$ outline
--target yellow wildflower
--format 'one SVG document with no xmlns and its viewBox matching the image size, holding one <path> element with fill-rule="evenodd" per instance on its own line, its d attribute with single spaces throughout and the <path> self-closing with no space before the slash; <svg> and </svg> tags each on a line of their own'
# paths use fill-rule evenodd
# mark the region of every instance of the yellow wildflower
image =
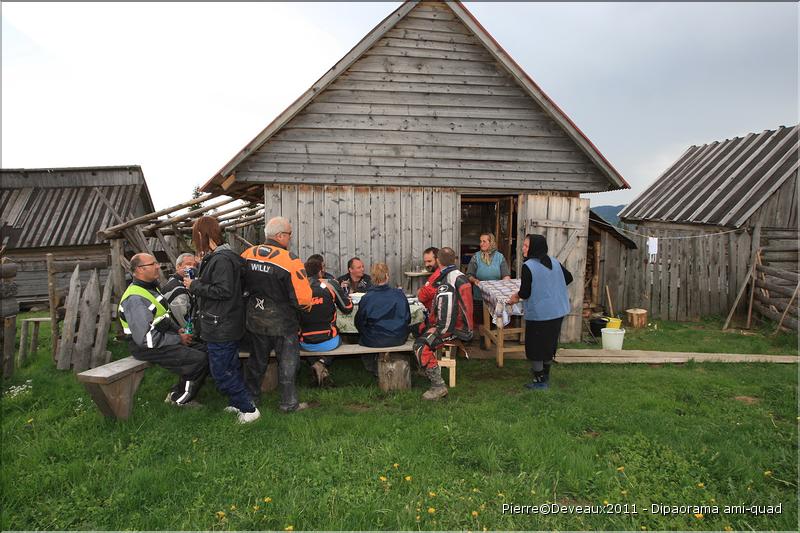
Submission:
<svg viewBox="0 0 800 533">
<path fill-rule="evenodd" d="M 404 477 L 405 481 L 410 481 L 412 480 L 412 476 L 408 475 Z"/>
<path fill-rule="evenodd" d="M 237 509 L 236 505 L 231 504 L 230 509 L 231 511 L 235 511 Z"/>
<path fill-rule="evenodd" d="M 771 470 L 767 470 L 764 472 L 764 476 L 768 477 L 772 476 L 772 472 L 773 473 Z"/>
<path fill-rule="evenodd" d="M 701 483 L 697 483 L 697 487 L 699 488 L 703 488 L 705 487 L 704 483 L 700 482 Z"/>
<path fill-rule="evenodd" d="M 384 482 L 388 480 L 387 479 L 385 476 L 381 476 L 379 477 L 380 481 Z"/>
<path fill-rule="evenodd" d="M 198 441 L 198 437 L 197 439 L 196 437 L 192 439 L 192 443 L 196 443 Z"/>
<path fill-rule="evenodd" d="M 628 491 L 626 490 L 621 490 L 621 494 L 623 495 L 627 495 Z"/>
<path fill-rule="evenodd" d="M 429 496 L 431 497 L 435 497 L 436 495 L 436 493 L 431 491 L 430 493 L 429 491 Z"/>
<path fill-rule="evenodd" d="M 643 531 L 646 531 L 647 529 L 647 527 L 645 526 L 641 526 L 641 528 L 639 528 Z"/>
<path fill-rule="evenodd" d="M 479 513 L 476 511 L 472 511 L 471 514 L 473 518 L 478 517 Z"/>
<path fill-rule="evenodd" d="M 479 489 L 477 488 L 473 488 L 472 491 L 474 493 L 478 493 L 479 491 Z"/>
<path fill-rule="evenodd" d="M 216 517 L 221 520 L 225 518 L 226 514 L 224 511 L 219 511 L 217 512 L 216 513 Z"/>
<path fill-rule="evenodd" d="M 603 504 L 606 505 L 608 505 L 609 504 L 608 500 L 603 500 Z"/>
<path fill-rule="evenodd" d="M 421 519 L 420 515 L 416 515 L 416 521 L 419 521 Z"/>
<path fill-rule="evenodd" d="M 701 513 L 695 513 L 694 516 L 695 518 L 699 520 L 699 519 L 703 519 L 704 515 Z"/>
<path fill-rule="evenodd" d="M 436 511 L 436 509 L 432 507 L 429 507 L 427 511 L 430 514 L 434 514 Z"/>
<path fill-rule="evenodd" d="M 271 497 L 267 497 L 263 498 L 263 500 L 265 503 L 270 503 L 272 500 L 272 498 Z"/>
<path fill-rule="evenodd" d="M 399 465 L 398 463 L 394 463 L 393 466 L 393 468 L 397 469 L 398 467 L 399 469 Z"/>
<path fill-rule="evenodd" d="M 619 472 L 624 472 L 625 468 L 624 466 L 620 466 L 619 468 L 618 466 L 616 470 Z"/>
<path fill-rule="evenodd" d="M 481 510 L 485 510 L 485 504 L 481 504 L 480 507 Z"/>
<path fill-rule="evenodd" d="M 254 511 L 256 511 L 260 510 L 260 506 L 258 505 L 254 505 L 253 508 Z"/>
<path fill-rule="evenodd" d="M 293 525 L 288 525 L 283 529 L 286 531 L 293 531 L 294 529 Z"/>
<path fill-rule="evenodd" d="M 733 531 L 733 528 L 731 526 L 727 525 L 723 528 L 725 532 L 726 531 Z"/>
<path fill-rule="evenodd" d="M 26 424 L 32 424 L 34 420 L 35 419 L 31 418 L 26 421 Z"/>
</svg>

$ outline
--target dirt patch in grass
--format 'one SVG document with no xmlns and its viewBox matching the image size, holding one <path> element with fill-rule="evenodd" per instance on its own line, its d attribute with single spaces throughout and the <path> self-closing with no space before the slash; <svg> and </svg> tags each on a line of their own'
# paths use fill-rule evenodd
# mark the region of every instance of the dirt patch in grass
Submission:
<svg viewBox="0 0 800 533">
<path fill-rule="evenodd" d="M 750 405 L 758 403 L 761 401 L 759 398 L 749 396 L 745 396 L 741 395 L 743 396 L 736 396 L 734 399 L 743 403 Z"/>
</svg>

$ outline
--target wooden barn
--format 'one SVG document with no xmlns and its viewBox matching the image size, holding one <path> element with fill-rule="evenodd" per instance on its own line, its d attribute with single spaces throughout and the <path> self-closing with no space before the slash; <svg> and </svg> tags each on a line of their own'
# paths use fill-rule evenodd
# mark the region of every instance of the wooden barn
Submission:
<svg viewBox="0 0 800 533">
<path fill-rule="evenodd" d="M 137 166 L 58 168 L 40 169 L 0 169 L 0 244 L 4 249 L 3 255 L 19 265 L 16 280 L 20 306 L 48 302 L 46 254 L 51 252 L 56 260 L 85 261 L 100 261 L 110 265 L 108 243 L 97 237 L 98 230 L 117 223 L 119 218 L 131 218 L 153 211 L 153 204 L 141 168 Z M 68 281 L 69 273 L 58 275 L 63 285 Z M 86 282 L 89 276 L 88 271 L 82 274 Z"/>
<path fill-rule="evenodd" d="M 629 253 L 635 253 L 638 247 L 635 241 L 628 237 L 618 228 L 607 221 L 593 210 L 590 210 L 586 271 L 584 283 L 584 309 L 587 315 L 596 312 L 604 311 L 609 313 L 605 288 L 611 279 L 613 285 L 617 283 L 620 264 L 620 258 Z M 614 300 L 612 303 L 615 313 L 625 309 L 618 306 L 623 302 Z"/>
<path fill-rule="evenodd" d="M 798 260 L 798 126 L 775 129 L 691 147 L 628 206 L 619 214 L 622 221 L 636 226 L 635 232 L 659 239 L 655 256 L 648 259 L 646 250 L 628 263 L 626 305 L 648 307 L 658 316 L 680 320 L 709 315 L 724 315 L 729 311 L 754 262 L 757 266 L 758 281 L 755 307 L 768 310 L 761 314 L 776 315 L 769 300 L 788 300 L 797 284 Z M 772 296 L 761 290 L 763 285 L 773 286 Z M 783 277 L 770 278 L 776 271 L 784 272 Z"/>
<path fill-rule="evenodd" d="M 294 247 L 300 258 L 323 252 L 329 269 L 344 273 L 348 257 L 359 256 L 369 263 L 387 261 L 394 285 L 403 283 L 403 272 L 420 264 L 422 252 L 428 246 L 450 246 L 465 253 L 474 248 L 475 231 L 497 230 L 500 249 L 507 252 L 514 268 L 518 268 L 522 236 L 529 232 L 546 233 L 553 253 L 559 256 L 578 279 L 571 289 L 573 312 L 562 330 L 562 340 L 575 340 L 580 334 L 590 201 L 579 194 L 629 188 L 626 182 L 591 142 L 492 37 L 460 2 L 406 2 L 384 19 L 345 56 L 227 163 L 203 188 L 264 202 L 266 218 L 282 214 L 295 222 Z M 255 184 L 263 184 L 263 198 L 248 197 L 237 190 Z"/>
</svg>

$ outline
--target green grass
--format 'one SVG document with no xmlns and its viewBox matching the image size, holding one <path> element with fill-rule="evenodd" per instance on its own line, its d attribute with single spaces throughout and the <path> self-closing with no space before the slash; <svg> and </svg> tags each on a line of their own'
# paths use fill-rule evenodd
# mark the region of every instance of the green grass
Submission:
<svg viewBox="0 0 800 533">
<path fill-rule="evenodd" d="M 798 355 L 798 336 L 784 331 L 773 336 L 775 324 L 770 322 L 757 325 L 751 331 L 736 329 L 723 332 L 724 317 L 709 317 L 697 322 L 651 321 L 647 327 L 639 329 L 626 328 L 623 348 L 629 350 L 646 350 L 676 352 L 727 353 L 790 355 Z M 564 348 L 596 348 L 600 346 L 584 343 L 565 343 Z"/>
<path fill-rule="evenodd" d="M 522 388 L 527 372 L 524 361 L 510 361 L 500 370 L 490 361 L 459 361 L 459 383 L 445 402 L 422 403 L 424 381 L 415 377 L 412 391 L 383 395 L 355 360 L 338 360 L 333 368 L 336 389 L 310 389 L 305 367 L 299 377 L 301 399 L 320 402 L 319 408 L 291 415 L 278 413 L 276 393 L 265 396 L 261 421 L 238 427 L 232 415 L 221 412 L 226 402 L 209 382 L 200 393 L 201 409 L 181 410 L 162 403 L 173 376 L 159 369 L 149 369 L 137 396 L 133 416 L 126 423 L 103 419 L 72 374 L 55 370 L 44 338 L 38 356 L 10 380 L 3 380 L 0 525 L 4 529 L 262 530 L 267 529 L 479 530 L 562 529 L 652 530 L 795 529 L 798 518 L 797 489 L 798 450 L 797 365 L 756 364 L 614 365 L 556 365 L 550 391 L 533 393 Z M 502 514 L 502 504 L 534 505 L 548 502 L 600 505 L 604 502 L 637 505 L 638 515 Z M 782 505 L 780 515 L 688 513 L 664 515 L 647 513 L 652 503 L 683 505 Z M 29 380 L 30 388 L 13 396 L 8 390 Z M 111 342 L 114 353 L 125 353 L 118 343 Z"/>
</svg>

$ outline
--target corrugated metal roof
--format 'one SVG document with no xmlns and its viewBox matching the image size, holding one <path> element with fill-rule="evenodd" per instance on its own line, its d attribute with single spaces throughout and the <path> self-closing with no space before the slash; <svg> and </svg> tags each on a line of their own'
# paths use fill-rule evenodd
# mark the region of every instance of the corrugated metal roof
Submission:
<svg viewBox="0 0 800 533">
<path fill-rule="evenodd" d="M 752 133 L 745 136 L 691 147 L 649 187 L 620 213 L 620 217 L 629 222 L 646 220 L 690 224 L 702 224 L 732 227 L 740 227 L 787 179 L 796 174 L 798 167 L 798 126 L 782 127 L 775 130 L 767 130 L 759 134 Z"/>
<path fill-rule="evenodd" d="M 112 213 L 99 196 L 103 194 L 117 213 L 124 218 L 153 211 L 153 205 L 140 167 L 95 167 L 76 169 L 3 169 L 0 187 L 0 243 L 8 249 L 90 245 L 103 243 L 96 236 L 98 230 L 117 223 Z"/>
</svg>

